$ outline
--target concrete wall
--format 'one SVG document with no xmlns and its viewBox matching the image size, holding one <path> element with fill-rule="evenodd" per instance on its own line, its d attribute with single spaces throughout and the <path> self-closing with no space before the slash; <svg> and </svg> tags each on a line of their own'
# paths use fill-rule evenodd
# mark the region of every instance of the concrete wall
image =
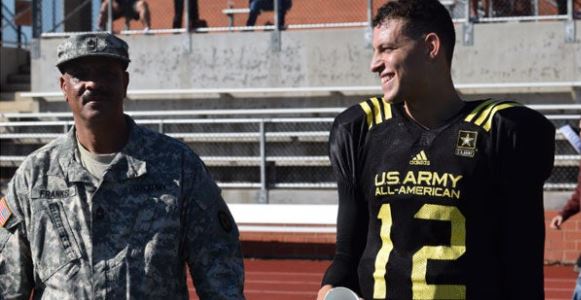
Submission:
<svg viewBox="0 0 581 300">
<path fill-rule="evenodd" d="M 22 65 L 26 64 L 27 60 L 28 51 L 23 49 L 14 48 L 6 47 L 1 47 L 0 54 L 0 84 L 6 84 L 7 76 L 18 72 L 18 67 Z"/>
<path fill-rule="evenodd" d="M 377 80 L 367 71 L 372 53 L 366 41 L 364 29 L 330 29 L 281 32 L 281 51 L 272 51 L 270 32 L 219 33 L 203 34 L 135 35 L 122 37 L 129 42 L 132 61 L 129 69 L 131 76 L 130 89 L 222 88 L 377 85 Z M 462 29 L 457 27 L 458 38 L 453 68 L 453 75 L 456 83 L 476 83 L 554 81 L 581 81 L 581 22 L 577 22 L 577 43 L 565 43 L 565 23 L 558 21 L 543 22 L 475 24 L 473 46 L 463 46 L 460 40 Z M 56 80 L 58 72 L 54 65 L 56 57 L 56 46 L 61 39 L 42 39 L 40 57 L 33 59 L 32 91 L 57 91 Z"/>
<path fill-rule="evenodd" d="M 453 67 L 453 76 L 456 83 L 474 83 L 558 81 L 581 81 L 581 21 L 576 23 L 577 30 L 575 43 L 565 43 L 565 27 L 563 22 L 537 22 L 494 24 L 476 24 L 474 32 L 474 45 L 470 47 L 456 47 L 455 59 Z"/>
</svg>

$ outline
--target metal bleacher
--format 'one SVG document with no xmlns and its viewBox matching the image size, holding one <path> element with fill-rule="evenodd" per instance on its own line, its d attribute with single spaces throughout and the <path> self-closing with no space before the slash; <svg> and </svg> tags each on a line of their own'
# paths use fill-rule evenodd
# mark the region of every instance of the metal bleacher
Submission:
<svg viewBox="0 0 581 300">
<path fill-rule="evenodd" d="M 195 150 L 206 163 L 219 183 L 224 188 L 262 188 L 327 189 L 336 187 L 327 155 L 327 144 L 329 132 L 334 116 L 345 108 L 309 108 L 305 109 L 263 109 L 184 111 L 155 111 L 127 112 L 135 118 L 137 123 L 181 140 Z M 0 155 L 0 168 L 15 169 L 30 152 L 69 130 L 72 125 L 72 115 L 68 113 L 5 113 L 0 115 L 0 141 L 2 148 Z M 555 169 L 545 186 L 545 190 L 569 190 L 574 188 L 579 163 L 581 156 L 576 153 L 561 134 L 557 131 Z M 581 116 L 581 105 L 530 105 L 531 108 L 538 110 L 553 122 L 557 128 L 565 124 L 576 124 Z"/>
</svg>

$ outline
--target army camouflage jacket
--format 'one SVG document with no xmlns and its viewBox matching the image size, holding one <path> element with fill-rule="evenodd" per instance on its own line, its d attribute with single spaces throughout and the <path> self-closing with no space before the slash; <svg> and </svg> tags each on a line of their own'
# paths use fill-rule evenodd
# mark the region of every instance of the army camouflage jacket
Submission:
<svg viewBox="0 0 581 300">
<path fill-rule="evenodd" d="M 237 228 L 217 187 L 201 160 L 185 145 L 173 139 L 138 126 L 127 116 L 131 131 L 128 143 L 116 156 L 100 182 L 81 166 L 74 128 L 66 135 L 53 141 L 27 157 L 9 184 L 7 201 L 11 214 L 4 227 L 0 227 L 0 299 L 27 299 L 34 289 L 34 299 L 188 299 L 186 280 L 186 262 L 201 299 L 243 299 L 243 266 Z"/>
</svg>

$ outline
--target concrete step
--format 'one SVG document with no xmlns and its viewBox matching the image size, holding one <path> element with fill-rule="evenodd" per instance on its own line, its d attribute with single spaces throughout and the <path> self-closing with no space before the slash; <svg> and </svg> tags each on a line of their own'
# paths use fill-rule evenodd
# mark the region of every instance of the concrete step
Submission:
<svg viewBox="0 0 581 300">
<path fill-rule="evenodd" d="M 39 112 L 39 103 L 31 99 L 24 99 L 22 100 L 4 101 L 0 101 L 0 112 L 6 113 L 7 112 Z"/>
<path fill-rule="evenodd" d="M 9 83 L 2 85 L 2 87 L 0 90 L 3 92 L 21 92 L 30 91 L 31 87 L 31 84 L 29 83 Z"/>
<path fill-rule="evenodd" d="M 24 73 L 19 73 L 17 74 L 11 74 L 7 76 L 7 83 L 11 84 L 14 83 L 18 83 L 30 84 L 31 80 L 31 76 L 28 72 L 28 74 Z"/>
</svg>

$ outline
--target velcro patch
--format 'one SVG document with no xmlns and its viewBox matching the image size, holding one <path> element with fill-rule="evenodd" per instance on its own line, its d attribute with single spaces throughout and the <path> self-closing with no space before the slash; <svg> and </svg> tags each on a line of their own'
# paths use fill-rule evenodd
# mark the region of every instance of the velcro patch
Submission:
<svg viewBox="0 0 581 300">
<path fill-rule="evenodd" d="M 12 213 L 9 207 L 8 206 L 7 199 L 4 197 L 3 196 L 0 200 L 0 227 L 4 227 L 10 217 L 11 217 Z"/>
</svg>

